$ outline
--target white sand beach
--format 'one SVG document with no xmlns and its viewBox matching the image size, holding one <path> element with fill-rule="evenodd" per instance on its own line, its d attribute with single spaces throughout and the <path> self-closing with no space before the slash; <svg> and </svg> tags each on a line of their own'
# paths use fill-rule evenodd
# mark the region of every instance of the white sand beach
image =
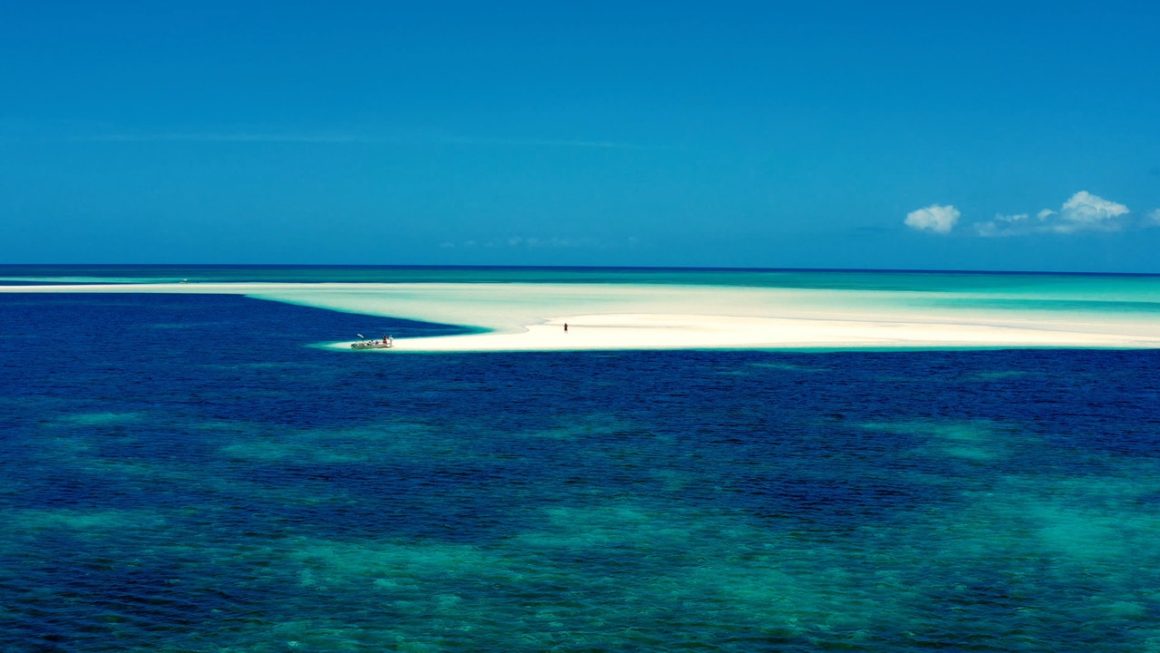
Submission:
<svg viewBox="0 0 1160 653">
<path fill-rule="evenodd" d="M 730 348 L 835 348 L 1021 346 L 1160 347 L 1160 325 L 1120 315 L 1034 311 L 981 312 L 958 309 L 920 307 L 926 293 L 786 289 L 739 287 L 604 284 L 414 284 L 365 289 L 349 287 L 306 294 L 301 290 L 252 294 L 264 298 L 361 313 L 386 315 L 482 328 L 484 333 L 399 341 L 402 351 L 487 351 Z"/>
<path fill-rule="evenodd" d="M 304 283 L 202 283 L 194 284 L 82 284 L 0 287 L 0 293 L 113 293 L 234 294 L 330 310 L 464 326 L 477 329 L 479 333 L 425 338 L 396 338 L 392 352 L 440 352 L 748 348 L 815 348 L 832 349 L 979 347 L 1160 347 L 1160 324 L 1136 315 L 1092 311 L 974 310 L 943 305 L 927 306 L 928 293 L 627 284 Z M 349 340 L 328 345 L 349 350 Z"/>
</svg>

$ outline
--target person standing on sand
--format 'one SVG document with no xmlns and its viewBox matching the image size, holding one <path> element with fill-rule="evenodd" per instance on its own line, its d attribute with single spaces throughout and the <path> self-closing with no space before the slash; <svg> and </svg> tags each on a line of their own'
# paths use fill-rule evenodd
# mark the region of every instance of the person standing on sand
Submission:
<svg viewBox="0 0 1160 653">
<path fill-rule="evenodd" d="M 564 331 L 565 333 L 568 332 L 568 324 L 566 323 L 564 323 Z"/>
</svg>

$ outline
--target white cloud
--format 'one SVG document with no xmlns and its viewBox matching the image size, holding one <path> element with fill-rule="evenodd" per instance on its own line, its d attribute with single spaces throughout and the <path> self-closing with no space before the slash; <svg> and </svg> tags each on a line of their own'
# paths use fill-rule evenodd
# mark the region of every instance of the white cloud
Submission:
<svg viewBox="0 0 1160 653">
<path fill-rule="evenodd" d="M 1098 196 L 1086 191 L 1079 191 L 1064 202 L 1059 211 L 1046 208 L 1039 211 L 1033 221 L 1028 214 L 997 215 L 993 220 L 974 224 L 974 230 L 980 237 L 1000 237 L 1044 233 L 1070 234 L 1085 231 L 1115 231 L 1123 227 L 1120 218 L 1130 212 L 1127 206 Z"/>
<path fill-rule="evenodd" d="M 519 236 L 512 236 L 503 241 L 502 245 L 512 248 L 527 248 L 531 249 L 546 248 L 580 248 L 597 246 L 599 242 L 592 238 L 574 238 L 554 237 L 544 238 L 533 236 L 529 237 Z"/>
<path fill-rule="evenodd" d="M 1064 203 L 1060 215 L 1060 222 L 1054 225 L 1053 230 L 1059 233 L 1070 233 L 1083 230 L 1118 230 L 1121 226 L 1115 219 L 1130 212 L 1127 206 L 1100 197 L 1085 191 L 1079 191 Z"/>
<path fill-rule="evenodd" d="M 640 242 L 637 237 L 633 236 L 621 241 L 608 241 L 590 237 L 579 237 L 575 238 L 554 236 L 548 237 L 513 235 L 506 237 L 483 240 L 445 241 L 438 244 L 439 248 L 448 249 L 462 248 L 469 249 L 479 248 L 494 249 L 614 249 L 620 247 L 636 247 Z"/>
<path fill-rule="evenodd" d="M 941 234 L 947 234 L 953 229 L 961 214 L 959 210 L 952 205 L 932 205 L 907 213 L 904 223 L 910 228 L 921 231 L 930 231 Z"/>
<path fill-rule="evenodd" d="M 1160 207 L 1151 211 L 1147 216 L 1144 225 L 1150 227 L 1160 227 Z"/>
<path fill-rule="evenodd" d="M 976 223 L 974 227 L 977 234 L 984 237 L 997 237 L 1011 235 L 1026 227 L 1023 226 L 1029 222 L 1030 218 L 1029 214 L 1023 213 L 1009 215 L 997 214 L 993 220 L 986 222 Z"/>
</svg>

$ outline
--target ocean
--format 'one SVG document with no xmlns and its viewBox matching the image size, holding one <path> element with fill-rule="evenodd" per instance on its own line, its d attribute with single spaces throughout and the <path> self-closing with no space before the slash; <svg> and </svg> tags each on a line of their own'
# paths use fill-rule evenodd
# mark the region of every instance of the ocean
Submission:
<svg viewBox="0 0 1160 653">
<path fill-rule="evenodd" d="M 0 293 L 0 649 L 7 651 L 1006 651 L 1160 651 L 1160 350 L 1027 349 L 810 352 L 735 350 L 394 354 L 336 351 L 318 345 L 362 332 L 407 338 L 465 333 L 465 327 L 327 310 L 236 295 Z M 1114 312 L 1147 321 L 1160 316 L 1160 277 L 783 271 L 317 267 L 3 266 L 0 285 L 92 281 L 481 282 L 687 284 L 932 293 L 998 310 Z"/>
</svg>

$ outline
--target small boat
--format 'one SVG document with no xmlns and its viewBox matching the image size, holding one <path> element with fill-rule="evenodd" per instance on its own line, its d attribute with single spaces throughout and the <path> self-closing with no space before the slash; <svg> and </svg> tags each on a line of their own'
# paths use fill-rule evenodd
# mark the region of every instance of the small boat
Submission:
<svg viewBox="0 0 1160 653">
<path fill-rule="evenodd" d="M 351 348 L 356 350 L 377 349 L 388 349 L 393 347 L 393 337 L 388 335 L 383 338 L 378 340 L 372 339 L 367 339 L 361 334 L 357 334 L 362 340 L 350 344 Z"/>
</svg>

